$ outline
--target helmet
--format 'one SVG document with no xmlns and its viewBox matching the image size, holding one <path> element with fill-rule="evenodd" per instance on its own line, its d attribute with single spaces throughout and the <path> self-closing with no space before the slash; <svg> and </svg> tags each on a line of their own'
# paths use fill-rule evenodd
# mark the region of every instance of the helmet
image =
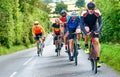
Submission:
<svg viewBox="0 0 120 77">
<path fill-rule="evenodd" d="M 38 21 L 34 21 L 34 24 L 39 24 L 39 22 Z"/>
<path fill-rule="evenodd" d="M 77 17 L 79 15 L 75 12 L 77 11 L 73 11 L 71 14 L 71 17 Z"/>
<path fill-rule="evenodd" d="M 55 22 L 60 22 L 60 20 L 59 19 L 55 19 Z"/>
<path fill-rule="evenodd" d="M 96 5 L 92 2 L 90 2 L 87 4 L 87 8 L 90 10 L 94 10 L 95 6 Z"/>
<path fill-rule="evenodd" d="M 66 10 L 62 10 L 60 14 L 61 14 L 61 16 L 65 17 L 67 13 Z"/>
</svg>

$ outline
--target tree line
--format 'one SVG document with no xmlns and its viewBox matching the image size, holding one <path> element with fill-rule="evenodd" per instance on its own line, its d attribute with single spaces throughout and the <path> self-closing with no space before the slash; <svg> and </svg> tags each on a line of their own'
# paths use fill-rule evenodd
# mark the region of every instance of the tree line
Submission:
<svg viewBox="0 0 120 77">
<path fill-rule="evenodd" d="M 91 0 L 94 1 L 97 7 L 101 12 L 102 14 L 102 18 L 103 26 L 102 31 L 103 35 L 101 37 L 101 42 L 105 42 L 105 43 L 109 42 L 116 43 L 120 43 L 120 28 L 119 30 L 120 26 L 120 1 L 118 0 L 103 0 L 105 1 L 97 0 Z M 67 5 L 65 5 L 62 1 L 61 3 L 57 3 L 56 10 L 55 8 L 55 13 L 59 14 L 62 9 L 68 10 L 67 9 Z M 81 9 L 84 8 L 85 4 L 85 0 L 77 0 L 75 5 Z"/>
<path fill-rule="evenodd" d="M 19 45 L 23 45 L 27 46 L 32 43 L 34 42 L 31 32 L 31 27 L 32 27 L 35 20 L 38 20 L 41 25 L 45 28 L 46 33 L 48 33 L 50 28 L 49 27 L 50 24 L 48 14 L 49 8 L 46 7 L 48 6 L 41 1 L 43 0 L 3 0 L 1 1 L 0 2 L 0 20 L 1 18 L 0 23 L 0 46 L 4 46 L 8 48 L 12 47 L 10 46 Z"/>
<path fill-rule="evenodd" d="M 120 1 L 118 0 L 102 0 L 104 1 L 99 0 L 95 0 L 95 2 L 97 6 L 97 8 L 99 8 L 102 13 L 103 23 L 103 31 L 102 29 L 103 34 L 103 38 L 102 39 L 101 38 L 102 42 L 107 42 L 120 43 Z"/>
</svg>

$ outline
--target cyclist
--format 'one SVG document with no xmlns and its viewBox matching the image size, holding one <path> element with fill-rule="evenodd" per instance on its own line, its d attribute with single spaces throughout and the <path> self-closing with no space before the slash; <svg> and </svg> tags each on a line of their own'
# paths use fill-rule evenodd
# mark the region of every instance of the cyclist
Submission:
<svg viewBox="0 0 120 77">
<path fill-rule="evenodd" d="M 62 16 L 59 18 L 62 22 L 62 26 L 63 26 L 61 31 L 64 35 L 64 39 L 65 47 L 66 53 L 67 51 L 67 37 L 68 39 L 67 35 L 68 37 L 67 30 L 67 25 L 66 24 L 68 15 L 66 10 L 62 10 L 60 14 Z"/>
<path fill-rule="evenodd" d="M 61 35 L 61 21 L 59 19 L 55 19 L 55 23 L 52 24 L 52 32 L 54 36 L 55 34 L 54 41 L 56 47 L 55 52 L 57 52 L 57 48 L 58 42 L 57 40 L 59 35 Z"/>
<path fill-rule="evenodd" d="M 99 37 L 98 39 L 99 35 L 100 30 L 101 32 L 102 24 L 102 18 L 101 14 L 99 10 L 95 8 L 95 4 L 93 2 L 89 2 L 87 5 L 87 9 L 83 10 L 81 14 L 81 28 L 82 30 L 85 34 L 85 47 L 88 51 L 88 40 L 90 32 L 90 31 L 94 31 L 94 38 L 95 42 L 94 40 L 95 49 L 97 53 L 97 57 L 98 63 L 97 61 L 97 66 L 100 67 L 101 65 L 99 61 L 100 53 L 100 48 Z M 98 22 L 99 27 L 98 27 L 96 22 Z M 89 53 L 89 51 L 86 52 Z"/>
<path fill-rule="evenodd" d="M 73 54 L 75 53 L 73 53 L 74 39 L 74 34 L 71 34 L 77 32 L 78 33 L 82 32 L 80 30 L 79 22 L 80 24 L 80 18 L 79 18 L 77 13 L 74 11 L 71 13 L 71 15 L 67 23 L 67 27 L 68 29 L 67 33 L 69 34 L 68 37 L 69 41 L 70 55 L 70 61 L 73 61 Z"/>
<path fill-rule="evenodd" d="M 44 39 L 45 41 L 44 32 L 45 32 L 43 27 L 41 25 L 40 26 L 38 21 L 37 20 L 36 22 L 35 20 L 34 25 L 32 28 L 32 34 L 33 36 L 36 40 L 37 48 L 37 52 L 39 48 L 39 35 L 41 37 L 43 45 L 44 45 Z"/>
</svg>

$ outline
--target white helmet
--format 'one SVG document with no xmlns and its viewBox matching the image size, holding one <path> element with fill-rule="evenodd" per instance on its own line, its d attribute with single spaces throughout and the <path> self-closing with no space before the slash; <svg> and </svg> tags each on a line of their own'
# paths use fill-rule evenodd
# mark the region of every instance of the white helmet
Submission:
<svg viewBox="0 0 120 77">
<path fill-rule="evenodd" d="M 39 24 L 39 22 L 38 21 L 34 21 L 34 24 Z"/>
<path fill-rule="evenodd" d="M 60 20 L 59 19 L 55 19 L 55 22 L 60 22 Z"/>
<path fill-rule="evenodd" d="M 73 11 L 71 14 L 71 16 L 77 17 L 79 15 L 75 12 L 77 11 Z"/>
</svg>

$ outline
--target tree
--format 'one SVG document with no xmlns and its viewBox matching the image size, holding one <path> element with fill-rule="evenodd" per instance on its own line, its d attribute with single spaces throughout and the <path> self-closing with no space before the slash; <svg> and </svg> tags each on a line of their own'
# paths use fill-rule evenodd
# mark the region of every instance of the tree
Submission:
<svg viewBox="0 0 120 77">
<path fill-rule="evenodd" d="M 120 37 L 120 1 L 118 0 L 113 0 L 115 1 L 111 0 L 107 0 L 103 1 L 99 0 L 95 0 L 97 6 L 100 10 L 102 14 L 103 26 L 102 33 L 103 31 L 104 37 L 103 35 L 104 39 L 100 39 L 102 40 L 103 43 L 103 41 L 106 42 L 113 42 L 120 43 L 120 39 L 119 41 Z"/>
<path fill-rule="evenodd" d="M 68 5 L 64 4 L 64 2 L 59 2 L 61 3 L 56 3 L 55 13 L 60 14 L 60 13 L 63 9 L 66 10 L 67 10 L 67 6 Z"/>
<path fill-rule="evenodd" d="M 79 7 L 84 7 L 85 3 L 85 0 L 77 0 L 76 2 L 76 6 Z"/>
</svg>

